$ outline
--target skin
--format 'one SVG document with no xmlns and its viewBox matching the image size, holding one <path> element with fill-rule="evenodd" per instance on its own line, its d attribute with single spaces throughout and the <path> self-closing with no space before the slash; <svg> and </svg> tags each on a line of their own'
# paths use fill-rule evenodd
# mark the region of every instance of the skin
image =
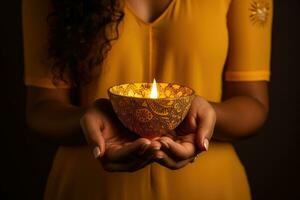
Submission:
<svg viewBox="0 0 300 200">
<path fill-rule="evenodd" d="M 185 166 L 193 160 L 196 153 L 207 150 L 204 144 L 205 139 L 209 140 L 213 139 L 227 141 L 231 141 L 252 135 L 254 130 L 263 125 L 267 115 L 268 109 L 267 82 L 225 82 L 225 99 L 220 103 L 211 103 L 199 96 L 194 99 L 190 110 L 186 118 L 182 123 L 175 131 L 180 136 L 165 136 L 152 141 L 142 138 L 137 138 L 135 134 L 130 132 L 123 127 L 114 114 L 109 100 L 105 99 L 98 99 L 90 107 L 84 108 L 72 105 L 70 99 L 70 90 L 64 89 L 48 89 L 33 87 L 28 87 L 27 98 L 27 119 L 29 127 L 34 130 L 42 136 L 65 145 L 75 145 L 82 144 L 84 137 L 91 147 L 91 151 L 95 153 L 95 147 L 100 149 L 99 153 L 94 154 L 96 158 L 100 160 L 105 169 L 109 171 L 134 171 L 141 168 L 150 163 L 155 161 L 166 167 L 173 169 L 178 169 Z"/>
<path fill-rule="evenodd" d="M 206 101 L 203 97 L 196 97 L 186 118 L 175 132 L 179 135 L 184 135 L 171 140 L 170 137 L 162 137 L 160 140 L 162 144 L 162 150 L 155 153 L 164 159 L 157 161 L 161 164 L 171 169 L 178 169 L 188 164 L 195 154 L 208 150 L 208 147 L 204 146 L 206 138 L 209 142 L 211 139 L 229 142 L 247 137 L 253 135 L 257 129 L 263 125 L 267 117 L 268 109 L 268 91 L 267 82 L 263 81 L 257 82 L 225 82 L 224 100 L 220 103 L 214 103 Z"/>
<path fill-rule="evenodd" d="M 102 164 L 105 170 L 110 171 L 134 171 L 142 168 L 152 162 L 157 162 L 170 169 L 179 169 L 191 162 L 198 153 L 208 150 L 209 142 L 212 139 L 224 141 L 232 141 L 243 138 L 248 137 L 253 134 L 256 129 L 263 125 L 266 119 L 268 111 L 268 89 L 267 82 L 262 81 L 254 82 L 230 82 L 224 81 L 223 101 L 220 103 L 209 102 L 202 97 L 198 96 L 194 99 L 190 110 L 186 118 L 174 132 L 162 137 L 151 141 L 144 138 L 138 138 L 135 134 L 128 131 L 118 120 L 113 111 L 109 100 L 105 99 L 98 99 L 91 105 L 87 107 L 80 107 L 72 105 L 71 100 L 71 91 L 67 89 L 49 89 L 34 87 L 27 87 L 27 121 L 30 128 L 41 136 L 64 145 L 79 145 L 87 142 L 95 156 Z M 150 22 L 160 15 L 169 4 L 171 0 L 160 1 L 156 0 L 151 1 L 147 0 L 128 0 L 129 5 L 143 21 Z"/>
<path fill-rule="evenodd" d="M 164 11 L 173 0 L 126 0 L 128 5 L 134 10 L 136 15 L 143 21 L 147 23 L 151 23 L 152 22 L 164 12 Z"/>
</svg>

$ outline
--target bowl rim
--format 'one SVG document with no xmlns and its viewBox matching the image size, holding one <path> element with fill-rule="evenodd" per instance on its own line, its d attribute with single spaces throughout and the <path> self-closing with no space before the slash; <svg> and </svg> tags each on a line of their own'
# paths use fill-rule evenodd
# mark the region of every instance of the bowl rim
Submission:
<svg viewBox="0 0 300 200">
<path fill-rule="evenodd" d="M 128 84 L 150 84 L 146 82 L 134 82 L 132 83 L 125 83 L 112 86 L 107 89 L 109 96 L 111 95 L 118 96 L 123 98 L 127 98 L 143 100 L 155 100 L 153 101 L 160 100 L 174 100 L 184 98 L 195 96 L 195 92 L 192 88 L 185 85 L 177 84 L 179 83 L 169 82 L 157 82 L 157 84 L 172 84 L 177 85 L 188 88 L 189 89 L 192 91 L 190 95 L 179 97 L 170 98 L 170 97 L 163 98 L 159 98 L 141 97 L 136 97 L 126 96 L 118 94 L 111 92 L 111 90 L 114 86 L 115 87 Z"/>
</svg>

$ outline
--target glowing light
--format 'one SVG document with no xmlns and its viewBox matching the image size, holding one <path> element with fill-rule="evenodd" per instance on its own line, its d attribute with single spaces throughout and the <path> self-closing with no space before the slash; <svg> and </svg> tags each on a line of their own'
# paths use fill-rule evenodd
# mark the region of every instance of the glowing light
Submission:
<svg viewBox="0 0 300 200">
<path fill-rule="evenodd" d="M 158 93 L 156 80 L 154 78 L 151 90 L 150 98 L 156 99 L 157 97 L 158 99 Z"/>
</svg>

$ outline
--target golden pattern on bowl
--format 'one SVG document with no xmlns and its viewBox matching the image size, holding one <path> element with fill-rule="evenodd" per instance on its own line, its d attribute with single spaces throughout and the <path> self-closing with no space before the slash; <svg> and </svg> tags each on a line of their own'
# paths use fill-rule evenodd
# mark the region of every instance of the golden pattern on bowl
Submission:
<svg viewBox="0 0 300 200">
<path fill-rule="evenodd" d="M 194 92 L 191 88 L 171 83 L 157 83 L 158 98 L 150 98 L 152 83 L 128 83 L 130 84 L 125 84 L 114 86 L 108 89 L 108 93 L 114 110 L 118 117 L 125 127 L 143 137 L 148 138 L 154 138 L 175 129 L 183 120 L 188 112 L 194 97 Z"/>
</svg>

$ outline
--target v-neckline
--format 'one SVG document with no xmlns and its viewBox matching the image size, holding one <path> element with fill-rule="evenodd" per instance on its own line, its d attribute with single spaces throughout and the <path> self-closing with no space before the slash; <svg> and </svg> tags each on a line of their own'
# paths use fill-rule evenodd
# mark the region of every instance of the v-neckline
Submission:
<svg viewBox="0 0 300 200">
<path fill-rule="evenodd" d="M 164 17 L 174 5 L 177 0 L 172 0 L 159 16 L 154 19 L 153 21 L 149 22 L 147 22 L 143 20 L 138 16 L 137 15 L 133 9 L 131 7 L 126 0 L 125 1 L 125 7 L 130 13 L 130 14 L 134 16 L 134 18 L 143 24 L 147 26 L 152 26 L 158 23 L 160 22 L 158 21 L 161 21 Z"/>
</svg>

